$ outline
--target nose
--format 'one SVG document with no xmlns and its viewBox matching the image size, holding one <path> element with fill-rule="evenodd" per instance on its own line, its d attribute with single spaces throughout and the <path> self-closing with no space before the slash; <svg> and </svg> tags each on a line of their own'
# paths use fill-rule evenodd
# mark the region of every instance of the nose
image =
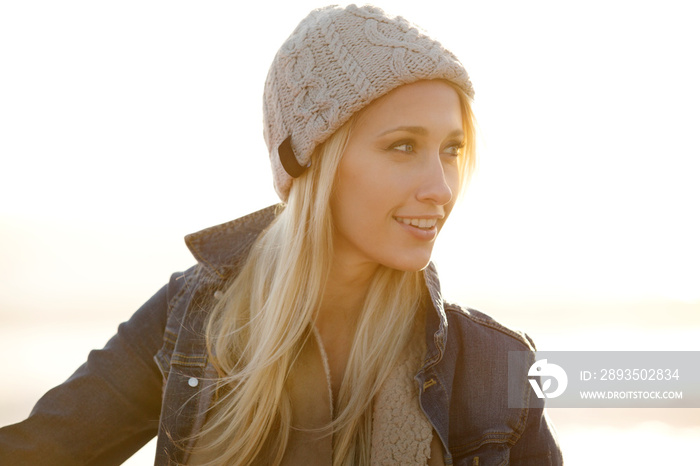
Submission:
<svg viewBox="0 0 700 466">
<path fill-rule="evenodd" d="M 449 203 L 452 198 L 453 193 L 447 178 L 441 157 L 438 154 L 429 158 L 426 162 L 421 174 L 419 187 L 416 196 L 419 201 L 431 203 L 435 205 L 444 205 Z"/>
</svg>

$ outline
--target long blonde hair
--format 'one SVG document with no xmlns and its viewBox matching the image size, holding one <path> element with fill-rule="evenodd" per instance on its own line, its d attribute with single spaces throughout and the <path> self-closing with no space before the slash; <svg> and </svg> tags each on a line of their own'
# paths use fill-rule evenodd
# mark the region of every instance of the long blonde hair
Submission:
<svg viewBox="0 0 700 466">
<path fill-rule="evenodd" d="M 315 150 L 312 167 L 294 181 L 287 204 L 268 228 L 259 236 L 238 276 L 230 284 L 219 301 L 213 306 L 206 330 L 210 360 L 218 372 L 217 399 L 201 432 L 196 449 L 209 458 L 214 451 L 217 459 L 206 464 L 249 464 L 256 461 L 279 465 L 284 454 L 292 425 L 291 402 L 284 386 L 295 360 L 309 335 L 324 292 L 333 254 L 333 227 L 330 202 L 338 166 L 352 130 L 357 114 Z M 413 332 L 417 314 L 425 302 L 426 294 L 421 272 L 404 272 L 380 266 L 374 275 L 358 319 L 352 347 L 337 402 L 338 412 L 329 428 L 333 435 L 333 464 L 369 464 L 372 401 L 391 370 L 398 362 Z M 460 168 L 462 181 L 467 179 L 474 163 L 474 128 L 468 97 L 456 86 L 452 86 L 458 92 L 462 106 L 466 145 Z"/>
</svg>

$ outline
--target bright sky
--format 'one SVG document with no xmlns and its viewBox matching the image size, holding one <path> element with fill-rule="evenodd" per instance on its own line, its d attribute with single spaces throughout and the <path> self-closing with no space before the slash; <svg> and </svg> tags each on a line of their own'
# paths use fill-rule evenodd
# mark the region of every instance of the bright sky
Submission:
<svg viewBox="0 0 700 466">
<path fill-rule="evenodd" d="M 469 69 L 476 91 L 475 109 L 482 134 L 479 169 L 435 256 L 447 287 L 467 301 L 485 296 L 575 298 L 669 299 L 700 303 L 700 224 L 698 220 L 700 144 L 696 129 L 700 126 L 700 63 L 696 57 L 700 34 L 692 2 L 433 1 L 429 2 L 377 1 L 379 5 L 416 21 L 454 51 Z M 317 2 L 185 2 L 181 1 L 59 2 L 26 1 L 0 3 L 0 275 L 4 300 L 19 304 L 39 284 L 49 295 L 73 288 L 109 289 L 115 275 L 143 284 L 144 297 L 172 271 L 190 265 L 181 236 L 276 202 L 262 135 L 261 96 L 266 71 L 276 50 L 298 22 Z"/>
</svg>

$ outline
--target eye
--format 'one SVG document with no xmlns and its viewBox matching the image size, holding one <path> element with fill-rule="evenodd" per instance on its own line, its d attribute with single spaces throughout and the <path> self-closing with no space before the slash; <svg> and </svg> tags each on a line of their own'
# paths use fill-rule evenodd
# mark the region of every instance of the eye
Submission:
<svg viewBox="0 0 700 466">
<path fill-rule="evenodd" d="M 392 150 L 396 150 L 404 152 L 413 152 L 414 150 L 414 144 L 409 142 L 399 142 L 399 143 L 392 145 L 391 148 Z"/>
<path fill-rule="evenodd" d="M 443 149 L 443 153 L 457 157 L 462 155 L 465 145 L 464 141 L 460 143 L 454 144 L 449 145 Z"/>
</svg>

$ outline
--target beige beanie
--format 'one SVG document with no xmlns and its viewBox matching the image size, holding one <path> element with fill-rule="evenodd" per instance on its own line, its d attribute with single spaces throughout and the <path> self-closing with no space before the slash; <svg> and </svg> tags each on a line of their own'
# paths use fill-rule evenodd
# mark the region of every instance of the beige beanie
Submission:
<svg viewBox="0 0 700 466">
<path fill-rule="evenodd" d="M 273 61 L 266 80 L 263 99 L 264 135 L 271 161 L 276 191 L 282 200 L 287 199 L 293 178 L 298 176 L 312 163 L 311 156 L 315 147 L 326 140 L 355 113 L 374 100 L 401 85 L 427 79 L 443 79 L 452 81 L 473 98 L 473 89 L 465 69 L 454 55 L 416 26 L 399 16 L 390 16 L 377 7 L 350 5 L 346 7 L 330 6 L 312 11 L 297 27 L 279 50 Z"/>
</svg>

